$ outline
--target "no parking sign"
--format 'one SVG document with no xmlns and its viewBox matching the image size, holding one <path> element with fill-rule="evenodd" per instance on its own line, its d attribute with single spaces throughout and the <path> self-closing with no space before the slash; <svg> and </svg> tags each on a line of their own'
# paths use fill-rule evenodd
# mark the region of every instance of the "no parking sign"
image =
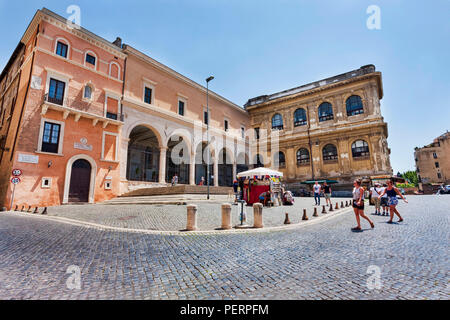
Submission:
<svg viewBox="0 0 450 320">
<path fill-rule="evenodd" d="M 20 178 L 18 177 L 14 177 L 12 178 L 11 179 L 11 183 L 15 185 L 21 182 Z"/>
<path fill-rule="evenodd" d="M 22 174 L 22 170 L 20 169 L 13 169 L 12 172 L 12 176 L 17 177 L 21 176 Z"/>
</svg>

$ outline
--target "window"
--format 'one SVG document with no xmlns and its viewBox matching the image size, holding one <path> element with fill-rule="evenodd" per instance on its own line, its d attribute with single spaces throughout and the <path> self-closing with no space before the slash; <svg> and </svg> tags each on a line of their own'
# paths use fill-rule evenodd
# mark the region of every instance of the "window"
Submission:
<svg viewBox="0 0 450 320">
<path fill-rule="evenodd" d="M 88 85 L 86 85 L 84 89 L 84 93 L 83 98 L 91 100 L 92 98 L 92 87 L 91 87 Z"/>
<path fill-rule="evenodd" d="M 182 116 L 184 116 L 185 110 L 185 102 L 180 100 L 178 102 L 178 114 Z"/>
<path fill-rule="evenodd" d="M 435 162 L 435 167 L 438 168 L 439 168 L 439 162 Z"/>
<path fill-rule="evenodd" d="M 108 180 L 104 182 L 106 183 L 105 184 L 104 186 L 105 190 L 111 190 L 111 188 L 112 182 Z"/>
<path fill-rule="evenodd" d="M 116 120 L 118 119 L 118 115 L 120 111 L 119 104 L 119 97 L 106 93 L 105 96 L 105 104 L 104 115 L 105 117 L 111 119 Z"/>
<path fill-rule="evenodd" d="M 358 140 L 353 143 L 351 147 L 352 150 L 352 154 L 353 158 L 361 158 L 370 156 L 368 144 L 364 141 L 362 140 Z"/>
<path fill-rule="evenodd" d="M 45 188 L 46 189 L 51 188 L 51 184 L 52 178 L 43 177 L 41 181 L 41 188 Z"/>
<path fill-rule="evenodd" d="M 245 137 L 245 127 L 241 127 L 241 138 L 244 139 Z"/>
<path fill-rule="evenodd" d="M 254 128 L 255 137 L 258 141 L 260 138 L 260 128 L 258 127 L 256 128 Z"/>
<path fill-rule="evenodd" d="M 296 154 L 297 161 L 297 165 L 309 164 L 310 160 L 310 156 L 309 152 L 306 148 L 302 148 L 298 150 Z"/>
<path fill-rule="evenodd" d="M 302 108 L 298 108 L 294 113 L 294 125 L 295 127 L 305 125 L 307 124 L 307 119 L 305 110 Z"/>
<path fill-rule="evenodd" d="M 441 173 L 438 172 L 437 175 L 438 179 L 441 179 L 442 177 Z"/>
<path fill-rule="evenodd" d="M 96 64 L 96 57 L 90 54 L 86 54 L 86 60 L 85 58 L 86 63 L 88 63 L 95 66 Z"/>
<path fill-rule="evenodd" d="M 208 125 L 208 113 L 205 109 L 203 114 L 204 118 L 204 124 L 207 125 Z"/>
<path fill-rule="evenodd" d="M 255 162 L 254 167 L 256 168 L 260 167 L 264 167 L 264 163 L 263 158 L 260 154 L 257 154 L 255 158 Z"/>
<path fill-rule="evenodd" d="M 63 43 L 59 41 L 58 40 L 56 50 L 56 54 L 65 58 L 67 58 L 68 49 L 68 45 Z"/>
<path fill-rule="evenodd" d="M 228 124 L 228 120 L 224 120 L 224 130 L 227 131 L 228 131 L 228 127 L 229 129 Z"/>
<path fill-rule="evenodd" d="M 283 152 L 278 152 L 276 156 L 275 161 L 279 166 L 279 167 L 283 168 L 286 167 L 286 163 L 285 156 Z"/>
<path fill-rule="evenodd" d="M 319 116 L 319 122 L 327 121 L 329 120 L 333 120 L 333 111 L 331 103 L 325 102 L 320 105 L 318 110 Z"/>
<path fill-rule="evenodd" d="M 347 99 L 346 104 L 347 116 L 351 116 L 360 114 L 364 113 L 362 101 L 360 97 L 355 95 L 354 95 L 352 96 L 351 96 Z"/>
<path fill-rule="evenodd" d="M 152 89 L 148 87 L 145 87 L 144 92 L 144 101 L 145 103 L 150 104 L 152 103 Z"/>
<path fill-rule="evenodd" d="M 107 118 L 115 120 L 117 120 L 118 115 L 115 113 L 107 112 L 106 117 Z"/>
<path fill-rule="evenodd" d="M 433 152 L 433 158 L 436 159 L 437 159 L 437 155 L 436 152 Z"/>
<path fill-rule="evenodd" d="M 48 102 L 50 102 L 56 104 L 63 105 L 65 87 L 65 83 L 61 81 L 51 78 L 50 77 L 50 82 L 48 96 Z"/>
<path fill-rule="evenodd" d="M 333 161 L 338 159 L 337 150 L 337 148 L 332 144 L 327 144 L 323 149 L 323 160 L 326 161 Z"/>
<path fill-rule="evenodd" d="M 275 130 L 283 130 L 283 120 L 281 115 L 279 114 L 275 114 L 272 118 L 272 129 Z"/>
<path fill-rule="evenodd" d="M 61 126 L 58 124 L 53 123 L 49 122 L 45 122 L 44 125 L 44 129 L 42 138 L 42 142 L 41 151 L 45 152 L 54 153 L 58 153 L 59 142 L 60 136 L 60 130 Z"/>
</svg>

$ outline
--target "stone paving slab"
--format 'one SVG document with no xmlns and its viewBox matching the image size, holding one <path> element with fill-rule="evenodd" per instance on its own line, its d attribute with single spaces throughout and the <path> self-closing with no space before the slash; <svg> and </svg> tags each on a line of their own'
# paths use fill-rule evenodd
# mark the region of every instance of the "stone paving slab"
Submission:
<svg viewBox="0 0 450 320">
<path fill-rule="evenodd" d="M 400 203 L 399 210 L 406 221 L 388 225 L 386 217 L 370 215 L 375 223 L 374 230 L 363 220 L 363 232 L 351 232 L 355 219 L 353 213 L 348 212 L 305 228 L 272 232 L 180 236 L 156 235 L 100 230 L 34 218 L 25 214 L 0 213 L 0 299 L 316 299 L 449 299 L 449 230 L 450 198 L 443 196 L 408 196 L 409 204 Z M 81 289 L 68 289 L 68 266 L 78 266 L 81 271 Z M 380 269 L 381 288 L 373 290 L 367 287 L 369 265 Z"/>
<path fill-rule="evenodd" d="M 186 205 L 144 205 L 140 204 L 126 205 L 107 205 L 97 204 L 95 205 L 67 205 L 48 208 L 48 215 L 98 224 L 112 227 L 136 229 L 170 231 L 178 231 L 186 229 Z M 284 226 L 285 214 L 287 212 L 292 223 L 296 223 L 300 221 L 302 217 L 304 208 L 307 209 L 307 214 L 310 218 L 313 214 L 314 202 L 314 198 L 295 198 L 295 202 L 293 206 L 286 206 L 267 208 L 263 208 L 264 224 L 265 227 L 269 227 Z M 197 217 L 197 223 L 199 230 L 214 230 L 221 227 L 221 204 L 217 203 L 196 202 L 191 201 L 198 206 Z M 232 205 L 232 225 L 234 226 L 240 223 L 240 215 L 241 205 Z M 244 206 L 248 224 L 253 226 L 253 208 Z M 351 199 L 337 198 L 332 201 L 342 203 Z M 320 215 L 322 207 L 316 207 Z"/>
</svg>

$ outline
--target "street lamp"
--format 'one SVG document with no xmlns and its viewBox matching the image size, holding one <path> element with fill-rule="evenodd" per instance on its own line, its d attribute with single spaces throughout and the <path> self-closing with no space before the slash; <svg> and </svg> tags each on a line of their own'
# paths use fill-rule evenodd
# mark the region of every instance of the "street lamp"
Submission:
<svg viewBox="0 0 450 320">
<path fill-rule="evenodd" d="M 207 161 L 207 198 L 209 201 L 210 197 L 210 175 L 209 171 L 210 163 L 210 155 L 209 136 L 209 119 L 210 121 L 209 112 L 209 82 L 215 78 L 211 76 L 206 79 L 207 89 L 206 97 L 207 103 L 207 115 L 206 119 L 207 129 L 207 146 L 208 150 Z"/>
</svg>

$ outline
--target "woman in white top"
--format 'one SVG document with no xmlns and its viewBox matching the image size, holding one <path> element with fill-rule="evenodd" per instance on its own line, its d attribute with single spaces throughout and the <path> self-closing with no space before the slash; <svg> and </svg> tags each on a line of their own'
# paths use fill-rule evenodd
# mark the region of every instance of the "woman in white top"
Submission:
<svg viewBox="0 0 450 320">
<path fill-rule="evenodd" d="M 370 223 L 372 229 L 373 227 L 374 229 L 374 224 L 364 213 L 364 190 L 361 186 L 361 180 L 358 179 L 354 181 L 353 198 L 353 206 L 356 218 L 357 223 L 357 227 L 351 229 L 354 231 L 360 231 L 361 229 L 360 218 L 361 217 L 365 219 Z"/>
</svg>

